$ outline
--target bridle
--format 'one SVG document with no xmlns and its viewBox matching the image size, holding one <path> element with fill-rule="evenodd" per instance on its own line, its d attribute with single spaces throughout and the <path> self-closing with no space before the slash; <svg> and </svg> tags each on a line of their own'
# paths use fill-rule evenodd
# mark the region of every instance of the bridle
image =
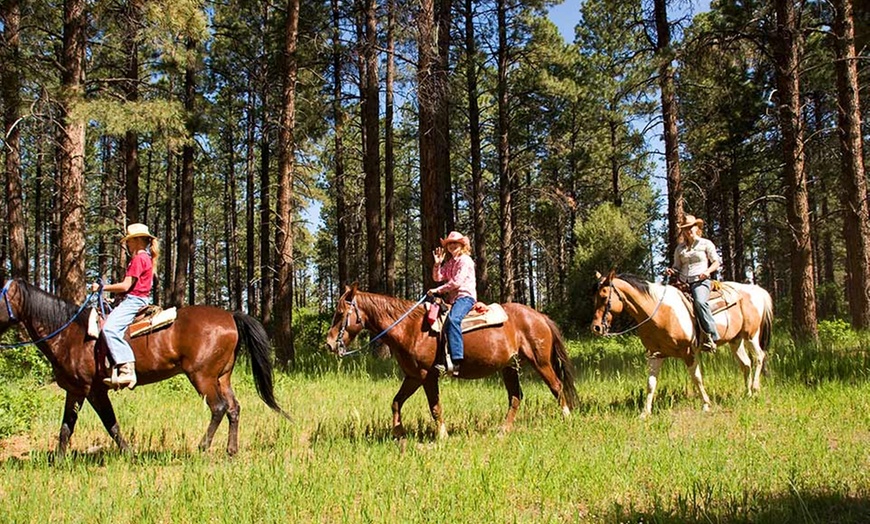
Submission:
<svg viewBox="0 0 870 524">
<path fill-rule="evenodd" d="M 347 306 L 344 319 L 339 329 L 337 340 L 338 352 L 339 356 L 344 356 L 348 354 L 347 347 L 343 341 L 343 337 L 350 323 L 351 311 L 355 312 L 357 320 L 357 324 L 361 323 L 361 318 L 355 297 L 352 301 L 344 301 Z"/>
<path fill-rule="evenodd" d="M 636 325 L 620 332 L 612 333 L 609 332 L 610 326 L 607 320 L 607 316 L 610 312 L 613 293 L 615 291 L 619 299 L 625 304 L 625 299 L 619 290 L 613 285 L 612 278 L 608 278 L 609 293 L 602 319 L 603 331 L 602 336 L 619 336 L 639 328 L 642 325 L 650 321 L 657 312 L 664 300 L 667 290 L 668 289 L 663 290 L 662 295 L 653 311 L 647 318 Z"/>
<path fill-rule="evenodd" d="M 12 281 L 10 278 L 5 284 L 0 292 L 0 296 L 2 296 L 4 300 L 6 307 L 8 316 L 11 321 L 16 322 L 18 321 L 12 310 L 8 295 L 9 287 Z"/>
</svg>

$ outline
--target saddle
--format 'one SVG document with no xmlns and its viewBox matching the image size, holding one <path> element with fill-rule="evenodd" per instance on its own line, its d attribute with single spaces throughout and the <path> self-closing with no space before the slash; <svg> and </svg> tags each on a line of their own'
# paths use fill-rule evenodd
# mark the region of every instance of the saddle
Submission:
<svg viewBox="0 0 870 524">
<path fill-rule="evenodd" d="M 488 305 L 481 302 L 477 302 L 472 309 L 463 319 L 461 325 L 462 333 L 464 333 L 485 327 L 501 325 L 508 320 L 508 315 L 500 304 L 494 303 Z M 436 318 L 427 317 L 427 322 L 430 330 L 436 333 L 440 333 L 446 316 L 449 312 L 451 306 L 439 301 L 430 306 L 439 307 L 440 311 Z"/>
<path fill-rule="evenodd" d="M 738 290 L 728 284 L 715 280 L 711 280 L 711 293 L 708 299 L 708 304 L 713 315 L 737 305 L 741 298 Z M 695 342 L 700 343 L 697 339 L 699 335 L 702 331 L 695 316 L 693 304 L 694 300 L 691 293 L 689 284 L 676 277 L 670 279 L 669 284 L 680 290 L 685 305 L 692 319 L 695 327 Z"/>
<path fill-rule="evenodd" d="M 173 307 L 165 310 L 159 306 L 155 305 L 149 305 L 140 309 L 137 313 L 133 321 L 128 328 L 128 335 L 132 338 L 150 333 L 156 330 L 167 326 L 171 324 L 175 321 L 177 314 L 177 309 Z M 96 308 L 92 308 L 89 319 L 88 328 L 88 334 L 91 338 L 98 339 L 104 320 L 99 313 Z"/>
</svg>

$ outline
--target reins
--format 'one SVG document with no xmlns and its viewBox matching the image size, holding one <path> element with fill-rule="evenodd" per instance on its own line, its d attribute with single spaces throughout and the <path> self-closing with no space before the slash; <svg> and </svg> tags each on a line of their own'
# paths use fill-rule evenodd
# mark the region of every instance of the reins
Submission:
<svg viewBox="0 0 870 524">
<path fill-rule="evenodd" d="M 351 310 L 349 307 L 345 316 L 345 320 L 342 325 L 337 336 L 337 343 L 339 347 L 339 357 L 344 357 L 354 355 L 360 353 L 363 349 L 367 349 L 372 346 L 375 342 L 387 333 L 399 323 L 403 320 L 421 304 L 425 301 L 428 295 L 424 294 L 421 298 L 393 323 L 369 341 L 363 348 L 350 351 L 345 351 L 346 347 L 343 341 L 343 336 L 349 324 Z M 356 314 L 358 323 L 360 317 L 358 307 L 356 303 L 356 298 L 346 303 L 351 306 Z"/>
<path fill-rule="evenodd" d="M 64 324 L 59 328 L 50 334 L 37 340 L 11 344 L 0 344 L 0 349 L 11 349 L 35 345 L 44 342 L 53 338 L 59 334 L 72 324 L 75 320 L 90 303 L 94 295 L 102 292 L 102 282 L 98 291 L 90 293 L 74 315 Z M 0 292 L 0 296 L 4 299 L 10 320 L 14 321 L 18 321 L 13 312 L 9 303 L 8 292 L 9 286 L 12 280 L 8 280 Z"/>
<path fill-rule="evenodd" d="M 648 317 L 648 318 L 634 326 L 622 331 L 614 333 L 609 333 L 609 325 L 606 320 L 607 313 L 610 311 L 612 294 L 615 288 L 611 280 L 609 283 L 610 291 L 605 309 L 604 318 L 605 333 L 602 335 L 607 337 L 618 336 L 625 334 L 639 328 L 641 326 L 652 319 L 663 302 L 668 288 L 665 286 L 660 299 L 653 311 Z M 616 290 L 618 296 L 624 303 L 625 300 L 620 293 Z"/>
</svg>

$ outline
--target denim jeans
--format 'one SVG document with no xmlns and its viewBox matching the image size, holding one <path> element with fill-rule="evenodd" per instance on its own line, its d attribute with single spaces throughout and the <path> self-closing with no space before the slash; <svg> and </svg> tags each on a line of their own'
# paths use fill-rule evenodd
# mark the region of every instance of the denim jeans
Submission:
<svg viewBox="0 0 870 524">
<path fill-rule="evenodd" d="M 697 319 L 703 331 L 711 335 L 714 341 L 720 339 L 708 302 L 711 291 L 711 279 L 701 281 L 690 284 L 690 289 L 692 294 L 694 311 Z"/>
<path fill-rule="evenodd" d="M 131 347 L 124 338 L 127 329 L 140 309 L 150 304 L 150 298 L 127 295 L 121 303 L 109 314 L 103 327 L 103 331 L 109 352 L 115 365 L 136 361 Z"/>
<path fill-rule="evenodd" d="M 454 302 L 445 322 L 444 330 L 449 346 L 451 358 L 454 361 L 460 360 L 464 358 L 464 348 L 461 327 L 462 320 L 474 306 L 475 300 L 470 297 L 463 296 L 458 298 Z"/>
</svg>

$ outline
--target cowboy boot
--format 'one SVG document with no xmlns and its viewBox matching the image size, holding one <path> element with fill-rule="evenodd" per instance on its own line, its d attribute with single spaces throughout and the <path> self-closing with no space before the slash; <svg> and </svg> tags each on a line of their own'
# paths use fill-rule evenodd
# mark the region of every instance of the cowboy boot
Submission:
<svg viewBox="0 0 870 524">
<path fill-rule="evenodd" d="M 702 345 L 702 351 L 713 353 L 716 351 L 717 346 L 714 340 L 712 335 L 708 333 L 704 333 L 704 341 Z"/>
<path fill-rule="evenodd" d="M 130 389 L 133 389 L 137 382 L 137 378 L 135 372 L 135 362 L 128 362 L 118 366 L 117 387 L 122 388 L 126 387 Z"/>
<path fill-rule="evenodd" d="M 111 366 L 111 376 L 103 378 L 103 383 L 107 386 L 113 389 L 118 389 L 118 366 Z"/>
</svg>

